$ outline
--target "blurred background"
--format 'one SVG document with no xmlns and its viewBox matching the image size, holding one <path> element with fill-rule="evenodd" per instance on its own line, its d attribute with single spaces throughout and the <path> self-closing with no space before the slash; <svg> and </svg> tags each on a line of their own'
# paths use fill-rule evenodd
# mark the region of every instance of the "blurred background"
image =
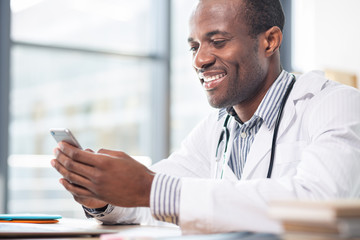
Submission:
<svg viewBox="0 0 360 240">
<path fill-rule="evenodd" d="M 58 182 L 59 176 L 49 163 L 56 144 L 49 133 L 49 128 L 64 127 L 71 129 L 83 147 L 95 150 L 105 148 L 121 150 L 135 156 L 147 165 L 159 161 L 178 148 L 182 140 L 197 123 L 211 111 L 199 82 L 191 67 L 191 56 L 187 46 L 188 16 L 197 0 L 0 0 L 0 78 L 1 87 L 0 120 L 0 212 L 19 213 L 29 212 L 61 214 L 65 217 L 84 217 L 82 210 Z M 357 41 L 360 37 L 360 31 L 357 25 L 360 20 L 360 1 L 344 0 L 283 0 L 287 18 L 284 43 L 281 50 L 284 69 L 294 72 L 305 72 L 313 69 L 324 70 L 329 78 L 357 87 L 357 79 L 360 73 L 360 46 Z"/>
</svg>

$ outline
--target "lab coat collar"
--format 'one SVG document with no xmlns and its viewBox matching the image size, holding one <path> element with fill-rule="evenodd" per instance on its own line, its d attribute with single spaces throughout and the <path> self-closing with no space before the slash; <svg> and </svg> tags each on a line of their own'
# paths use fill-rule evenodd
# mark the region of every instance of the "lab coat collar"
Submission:
<svg viewBox="0 0 360 240">
<path fill-rule="evenodd" d="M 312 98 L 314 95 L 322 90 L 328 81 L 324 76 L 324 74 L 320 71 L 313 71 L 297 77 L 292 91 L 290 94 L 284 109 L 284 112 L 280 123 L 278 135 L 279 140 L 283 134 L 292 124 L 296 111 L 295 107 L 297 102 L 298 101 L 304 98 Z"/>
<path fill-rule="evenodd" d="M 218 115 L 218 119 L 216 120 L 220 121 L 220 119 L 222 119 L 227 113 L 226 108 L 221 108 L 219 111 Z"/>
<path fill-rule="evenodd" d="M 289 99 L 296 101 L 305 97 L 311 97 L 317 93 L 318 92 L 322 90 L 328 81 L 325 77 L 323 72 L 319 71 L 312 71 L 301 75 L 294 75 L 296 76 L 296 80 L 293 91 L 289 97 Z"/>
</svg>

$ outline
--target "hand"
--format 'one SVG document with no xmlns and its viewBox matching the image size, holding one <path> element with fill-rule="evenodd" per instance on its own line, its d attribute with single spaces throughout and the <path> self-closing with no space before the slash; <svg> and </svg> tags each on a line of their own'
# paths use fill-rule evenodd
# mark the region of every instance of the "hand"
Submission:
<svg viewBox="0 0 360 240">
<path fill-rule="evenodd" d="M 73 196 L 74 199 L 80 204 L 88 208 L 101 208 L 106 206 L 107 204 L 106 202 L 99 200 L 95 198 L 86 197 L 78 196 L 77 194 L 70 192 Z M 60 183 L 63 185 L 67 183 L 64 182 L 68 180 L 65 179 L 60 179 Z M 50 162 L 54 166 L 56 159 L 54 159 Z M 86 149 L 85 151 L 92 152 L 94 152 L 90 149 Z"/>
<path fill-rule="evenodd" d="M 83 197 L 75 195 L 77 194 L 72 193 L 74 199 L 80 204 L 88 208 L 92 208 L 92 209 L 105 207 L 108 203 L 95 198 L 87 197 Z M 62 181 L 67 181 L 63 179 L 60 180 L 60 181 L 63 185 L 67 183 L 63 183 Z"/>
<path fill-rule="evenodd" d="M 55 152 L 56 158 L 52 160 L 52 164 L 55 168 L 64 178 L 60 180 L 64 187 L 74 196 L 75 200 L 88 207 L 92 208 L 96 205 L 105 203 L 110 203 L 114 205 L 126 207 L 149 206 L 150 191 L 154 173 L 123 152 L 102 149 L 96 153 L 81 150 L 61 141 Z"/>
</svg>

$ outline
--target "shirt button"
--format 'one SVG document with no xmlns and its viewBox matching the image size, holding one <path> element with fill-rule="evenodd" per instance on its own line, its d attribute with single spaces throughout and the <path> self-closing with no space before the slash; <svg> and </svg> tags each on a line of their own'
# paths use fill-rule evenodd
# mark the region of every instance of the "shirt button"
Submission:
<svg viewBox="0 0 360 240">
<path fill-rule="evenodd" d="M 248 135 L 244 132 L 243 132 L 240 134 L 241 138 L 246 138 L 247 136 Z"/>
</svg>

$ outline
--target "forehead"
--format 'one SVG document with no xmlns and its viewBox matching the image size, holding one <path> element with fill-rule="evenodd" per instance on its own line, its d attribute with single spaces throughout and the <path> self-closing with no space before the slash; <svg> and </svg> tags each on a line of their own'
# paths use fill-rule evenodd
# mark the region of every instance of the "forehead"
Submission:
<svg viewBox="0 0 360 240">
<path fill-rule="evenodd" d="M 244 25 L 240 19 L 241 0 L 201 0 L 191 15 L 189 23 L 190 35 L 195 35 L 213 31 L 217 30 L 222 31 L 235 31 L 235 29 L 244 28 L 243 24 Z"/>
</svg>

